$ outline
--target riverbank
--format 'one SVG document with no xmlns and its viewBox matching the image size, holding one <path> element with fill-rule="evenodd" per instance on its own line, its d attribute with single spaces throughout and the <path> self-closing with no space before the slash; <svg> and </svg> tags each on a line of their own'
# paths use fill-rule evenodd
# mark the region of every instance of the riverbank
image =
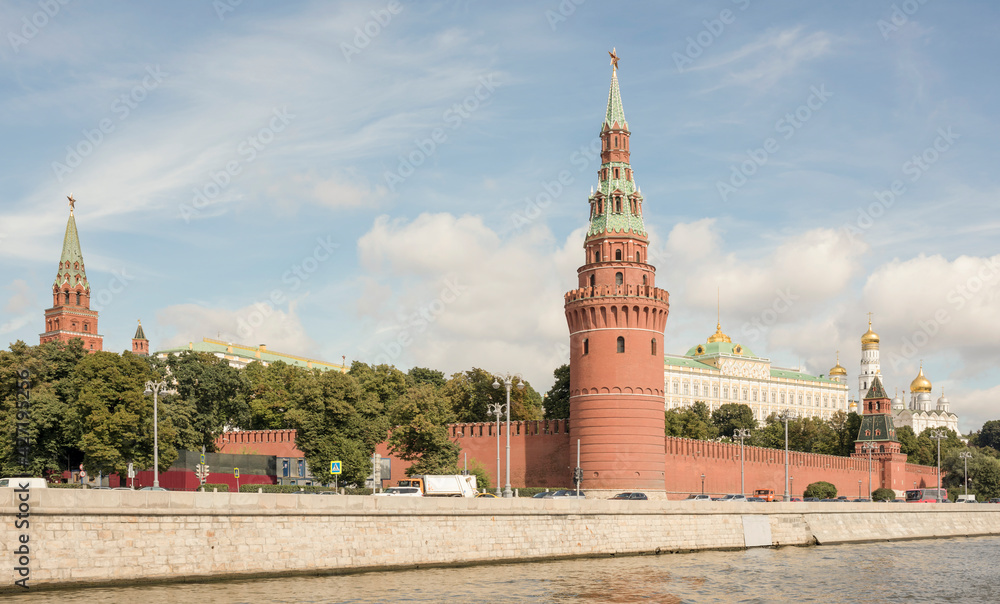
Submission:
<svg viewBox="0 0 1000 604">
<path fill-rule="evenodd" d="M 451 499 L 232 493 L 31 490 L 25 519 L 12 489 L 0 494 L 0 541 L 8 553 L 28 545 L 23 566 L 15 553 L 3 572 L 3 591 L 24 591 L 14 582 L 26 578 L 29 589 L 160 581 L 180 581 L 355 572 L 373 570 L 707 550 L 743 549 L 747 547 L 824 544 L 1000 534 L 1000 505 L 849 503 L 702 503 L 665 501 Z"/>
</svg>

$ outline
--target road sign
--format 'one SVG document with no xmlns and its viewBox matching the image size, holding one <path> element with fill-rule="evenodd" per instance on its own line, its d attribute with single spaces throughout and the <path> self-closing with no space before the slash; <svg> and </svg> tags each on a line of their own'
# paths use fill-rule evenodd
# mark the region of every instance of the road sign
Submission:
<svg viewBox="0 0 1000 604">
<path fill-rule="evenodd" d="M 235 478 L 239 478 L 240 474 L 239 468 L 237 467 L 238 468 L 234 468 L 234 474 Z"/>
<path fill-rule="evenodd" d="M 204 453 L 200 454 L 200 462 L 201 464 L 205 464 L 206 462 L 206 457 Z"/>
<path fill-rule="evenodd" d="M 330 461 L 330 475 L 340 475 L 342 472 L 342 461 Z"/>
<path fill-rule="evenodd" d="M 127 477 L 129 478 L 133 478 L 135 477 L 135 473 L 133 463 L 130 462 L 127 467 Z"/>
</svg>

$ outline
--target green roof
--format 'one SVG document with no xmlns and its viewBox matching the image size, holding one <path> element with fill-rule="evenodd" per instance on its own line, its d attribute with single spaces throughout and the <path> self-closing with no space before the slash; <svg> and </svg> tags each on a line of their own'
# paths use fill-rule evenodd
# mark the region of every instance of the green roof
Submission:
<svg viewBox="0 0 1000 604">
<path fill-rule="evenodd" d="M 684 356 L 691 357 L 708 357 L 722 355 L 722 354 L 756 359 L 760 359 L 751 350 L 739 344 L 734 344 L 730 342 L 719 341 L 710 343 L 699 344 L 689 349 Z"/>
<path fill-rule="evenodd" d="M 137 340 L 145 340 L 147 339 L 145 335 L 142 327 L 140 322 L 137 328 L 137 330 L 133 338 Z"/>
<path fill-rule="evenodd" d="M 787 369 L 773 368 L 770 371 L 772 377 L 809 381 L 823 383 L 839 383 L 834 380 L 827 378 L 814 376 L 800 371 Z"/>
<path fill-rule="evenodd" d="M 68 283 L 70 288 L 74 288 L 81 283 L 86 291 L 90 291 L 90 287 L 86 277 L 80 244 L 74 215 L 71 211 L 67 224 L 58 272 L 54 281 L 54 285 L 61 288 L 64 284 Z"/>
<path fill-rule="evenodd" d="M 620 93 L 619 84 L 617 77 L 617 70 L 614 69 L 609 95 L 605 123 L 609 128 L 617 124 L 621 128 L 627 130 L 628 126 L 625 119 L 623 106 Z"/>
<path fill-rule="evenodd" d="M 664 359 L 665 365 L 709 370 L 719 372 L 718 368 L 712 365 L 698 361 L 685 357 L 667 355 Z"/>
<path fill-rule="evenodd" d="M 865 400 L 872 399 L 884 399 L 888 398 L 878 376 L 876 375 L 873 380 L 871 385 L 868 391 L 864 397 Z"/>
<path fill-rule="evenodd" d="M 884 442 L 897 441 L 893 421 L 891 415 L 885 414 L 866 414 L 862 416 L 862 421 L 856 442 L 869 441 Z"/>
</svg>

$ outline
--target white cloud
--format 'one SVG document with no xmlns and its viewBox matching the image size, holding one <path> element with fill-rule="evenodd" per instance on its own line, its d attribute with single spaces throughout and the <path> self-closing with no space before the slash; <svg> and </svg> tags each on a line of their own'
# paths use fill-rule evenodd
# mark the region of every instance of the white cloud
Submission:
<svg viewBox="0 0 1000 604">
<path fill-rule="evenodd" d="M 163 339 L 162 348 L 186 346 L 190 342 L 200 342 L 204 337 L 248 345 L 266 344 L 270 350 L 304 356 L 315 354 L 316 343 L 307 333 L 296 312 L 294 302 L 290 303 L 288 312 L 275 308 L 266 302 L 259 302 L 239 309 L 208 308 L 194 304 L 184 304 L 167 307 L 157 312 L 157 329 L 174 334 Z"/>
<path fill-rule="evenodd" d="M 583 230 L 577 230 L 560 246 L 545 227 L 533 226 L 503 240 L 477 216 L 444 214 L 422 214 L 411 222 L 380 217 L 358 243 L 359 260 L 368 272 L 364 297 L 359 304 L 359 315 L 375 324 L 375 342 L 368 342 L 369 361 L 434 367 L 450 373 L 478 366 L 488 370 L 519 372 L 543 390 L 552 383 L 551 371 L 568 360 L 568 333 L 563 312 L 563 294 L 576 286 L 575 270 L 583 261 Z"/>
<path fill-rule="evenodd" d="M 765 91 L 784 78 L 796 72 L 802 64 L 824 55 L 830 51 L 832 44 L 832 37 L 823 31 L 804 35 L 800 26 L 792 29 L 766 32 L 750 43 L 713 61 L 705 61 L 690 67 L 691 71 L 727 68 L 727 73 L 708 92 L 734 86 L 751 87 L 759 91 Z"/>
</svg>

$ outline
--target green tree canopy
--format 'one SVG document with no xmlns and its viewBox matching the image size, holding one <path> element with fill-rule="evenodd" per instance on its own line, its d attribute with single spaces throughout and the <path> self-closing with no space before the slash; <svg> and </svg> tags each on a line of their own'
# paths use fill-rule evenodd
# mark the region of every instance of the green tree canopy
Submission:
<svg viewBox="0 0 1000 604">
<path fill-rule="evenodd" d="M 460 446 L 450 440 L 447 424 L 454 422 L 455 416 L 448 398 L 437 388 L 430 384 L 420 384 L 411 388 L 395 402 L 389 417 L 393 427 L 389 442 L 390 450 L 402 460 L 414 462 L 407 471 L 407 475 L 426 474 L 456 474 Z"/>
<path fill-rule="evenodd" d="M 569 413 L 570 403 L 570 365 L 564 364 L 554 370 L 553 374 L 555 378 L 555 382 L 548 392 L 544 400 L 544 417 L 547 419 L 565 419 L 570 417 Z"/>
<path fill-rule="evenodd" d="M 985 422 L 977 437 L 977 445 L 981 447 L 990 447 L 1000 452 L 1000 420 L 990 420 Z"/>
<path fill-rule="evenodd" d="M 819 481 L 809 484 L 806 488 L 803 494 L 803 497 L 816 497 L 822 499 L 827 499 L 837 497 L 837 489 L 832 483 L 824 481 Z"/>
<path fill-rule="evenodd" d="M 754 429 L 758 426 L 751 408 L 746 404 L 726 403 L 721 405 L 711 413 L 711 423 L 715 427 L 717 435 L 723 437 L 732 438 L 736 429 Z"/>
</svg>

